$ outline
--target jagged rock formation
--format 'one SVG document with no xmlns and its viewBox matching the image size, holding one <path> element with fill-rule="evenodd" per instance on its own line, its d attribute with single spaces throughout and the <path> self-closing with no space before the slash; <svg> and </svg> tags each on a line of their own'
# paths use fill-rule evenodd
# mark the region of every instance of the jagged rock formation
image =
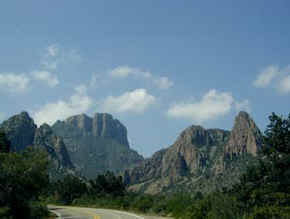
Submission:
<svg viewBox="0 0 290 219">
<path fill-rule="evenodd" d="M 5 132 L 8 139 L 11 143 L 11 147 L 13 151 L 19 152 L 25 149 L 29 146 L 42 148 L 47 151 L 54 166 L 53 172 L 57 171 L 58 172 L 63 170 L 61 169 L 69 169 L 73 168 L 73 166 L 68 155 L 66 148 L 61 138 L 54 135 L 51 129 L 48 125 L 44 125 L 39 128 L 35 125 L 33 120 L 26 111 L 19 114 L 14 116 L 13 116 L 7 120 L 2 123 L 0 127 Z"/>
<path fill-rule="evenodd" d="M 73 168 L 73 165 L 68 154 L 66 147 L 61 137 L 55 135 L 52 130 L 50 126 L 46 124 L 43 124 L 36 130 L 34 138 L 34 144 L 33 142 L 34 147 L 38 148 L 42 148 L 46 150 L 49 153 L 54 165 L 57 170 L 61 170 L 63 168 Z"/>
<path fill-rule="evenodd" d="M 62 137 L 67 148 L 73 163 L 81 174 L 89 178 L 95 177 L 97 173 L 101 173 L 107 170 L 115 171 L 117 172 L 126 168 L 143 160 L 143 157 L 136 152 L 129 148 L 129 144 L 127 138 L 127 131 L 125 126 L 108 114 L 96 113 L 93 119 L 84 114 L 73 116 L 63 121 L 58 121 L 52 126 L 53 132 Z"/>
<path fill-rule="evenodd" d="M 259 147 L 260 139 L 260 132 L 254 122 L 247 113 L 241 112 L 236 118 L 234 127 L 232 132 L 219 129 L 205 129 L 200 126 L 192 126 L 184 130 L 174 144 L 168 148 L 155 153 L 150 159 L 147 159 L 139 165 L 124 172 L 124 177 L 125 183 L 130 184 L 129 189 L 136 191 L 150 193 L 155 193 L 167 191 L 186 190 L 200 190 L 204 193 L 222 186 L 230 186 L 238 180 L 238 177 L 251 160 L 250 156 L 255 155 Z M 227 152 L 235 151 L 240 145 L 246 149 L 241 159 L 239 159 L 240 153 L 237 153 L 237 158 L 233 162 L 226 160 Z M 242 137 L 246 134 L 247 138 Z"/>
<path fill-rule="evenodd" d="M 31 119 L 27 112 L 21 112 L 20 114 L 13 116 L 7 120 L 2 123 L 0 127 L 5 133 L 8 139 L 11 143 L 11 150 L 14 151 L 18 151 L 16 152 L 23 150 L 29 146 L 32 146 L 36 129 L 37 128 L 32 118 Z"/>
<path fill-rule="evenodd" d="M 236 118 L 235 121 L 234 127 L 233 127 L 229 141 L 226 145 L 225 148 L 225 156 L 229 158 L 247 153 L 256 156 L 260 148 L 260 147 L 262 140 L 262 135 L 260 131 L 257 127 L 255 123 L 248 113 L 244 112 L 240 112 Z"/>
<path fill-rule="evenodd" d="M 23 150 L 29 146 L 46 149 L 53 163 L 54 168 L 53 175 L 60 174 L 69 169 L 76 167 L 77 172 L 88 178 L 94 177 L 99 173 L 109 170 L 118 172 L 126 168 L 143 160 L 143 157 L 129 147 L 127 136 L 127 130 L 125 126 L 109 114 L 96 113 L 93 119 L 84 114 L 73 116 L 63 121 L 58 121 L 51 127 L 45 124 L 37 128 L 33 120 L 25 111 L 20 114 L 12 117 L 3 123 L 0 127 L 6 134 L 11 143 L 11 148 L 18 152 Z"/>
<path fill-rule="evenodd" d="M 129 149 L 129 145 L 127 137 L 127 130 L 125 126 L 119 121 L 117 119 L 113 119 L 112 115 L 105 113 L 96 113 L 93 118 L 91 118 L 84 114 L 74 116 L 70 117 L 63 122 L 68 126 L 75 127 L 84 135 L 89 135 L 97 137 L 102 137 L 102 138 L 114 140 L 120 144 L 128 147 Z M 62 123 L 62 122 L 58 121 L 54 126 L 55 127 Z"/>
</svg>

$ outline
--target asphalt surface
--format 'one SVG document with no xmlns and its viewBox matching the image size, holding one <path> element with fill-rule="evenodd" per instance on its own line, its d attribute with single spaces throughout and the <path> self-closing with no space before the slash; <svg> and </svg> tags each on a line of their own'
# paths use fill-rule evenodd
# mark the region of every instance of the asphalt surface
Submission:
<svg viewBox="0 0 290 219">
<path fill-rule="evenodd" d="M 126 212 L 113 210 L 104 209 L 84 208 L 76 207 L 56 206 L 49 206 L 49 209 L 53 212 L 61 219 L 162 219 L 161 217 L 141 216 L 134 214 Z"/>
</svg>

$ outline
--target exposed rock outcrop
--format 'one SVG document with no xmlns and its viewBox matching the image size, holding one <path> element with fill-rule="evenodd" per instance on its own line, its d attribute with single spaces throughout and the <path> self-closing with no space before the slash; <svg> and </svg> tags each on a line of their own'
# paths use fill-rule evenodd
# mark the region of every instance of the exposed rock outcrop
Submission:
<svg viewBox="0 0 290 219">
<path fill-rule="evenodd" d="M 261 134 L 254 122 L 247 113 L 241 112 L 236 118 L 232 132 L 219 129 L 205 129 L 200 126 L 191 126 L 184 130 L 173 145 L 156 153 L 150 158 L 135 167 L 125 171 L 124 176 L 125 182 L 131 185 L 129 188 L 135 191 L 151 193 L 155 193 L 180 189 L 185 189 L 202 190 L 203 192 L 225 186 L 230 186 L 238 181 L 239 176 L 245 168 L 243 168 L 251 162 L 251 155 L 256 155 L 259 149 L 261 140 Z M 238 157 L 242 154 L 241 159 L 229 160 L 225 166 L 226 157 L 235 155 Z"/>
<path fill-rule="evenodd" d="M 11 143 L 12 151 L 20 152 L 30 146 L 37 148 L 42 148 L 47 151 L 52 162 L 54 167 L 49 172 L 57 173 L 63 172 L 63 169 L 72 169 L 73 167 L 69 156 L 67 152 L 66 147 L 61 138 L 55 135 L 49 125 L 45 124 L 38 128 L 34 123 L 33 119 L 29 115 L 26 111 L 19 114 L 14 116 L 13 116 L 1 124 L 1 128 L 5 133 Z"/>
<path fill-rule="evenodd" d="M 46 124 L 42 125 L 38 129 L 33 120 L 25 111 L 20 114 L 12 117 L 3 123 L 0 127 L 5 133 L 11 142 L 12 149 L 18 152 L 23 150 L 29 146 L 45 149 L 53 162 L 55 171 L 52 171 L 54 175 L 60 175 L 64 172 L 63 170 L 75 167 L 78 172 L 84 176 L 91 178 L 96 177 L 97 174 L 108 170 L 117 172 L 132 165 L 143 161 L 143 157 L 139 155 L 136 151 L 130 149 L 127 137 L 127 129 L 123 124 L 109 114 L 104 113 L 96 113 L 93 119 L 84 114 L 70 117 L 64 121 L 58 121 L 51 127 Z"/>
<path fill-rule="evenodd" d="M 143 160 L 143 157 L 133 150 L 129 148 L 129 144 L 127 138 L 127 131 L 125 126 L 115 119 L 109 114 L 95 113 L 94 119 L 84 114 L 73 116 L 63 121 L 58 121 L 52 126 L 53 132 L 62 137 L 67 148 L 72 161 L 78 170 L 85 176 L 89 178 L 95 177 L 97 173 L 101 173 L 107 170 L 115 171 L 117 172 L 126 168 Z"/>
<path fill-rule="evenodd" d="M 124 174 L 125 182 L 132 184 L 142 184 L 142 188 L 145 192 L 154 193 L 161 192 L 167 187 L 173 187 L 180 181 L 189 176 L 197 178 L 206 172 L 213 174 L 223 169 L 223 163 L 220 157 L 222 157 L 222 149 L 229 137 L 230 133 L 231 132 L 219 129 L 205 129 L 202 127 L 193 125 L 182 132 L 174 144 L 168 148 L 155 153 L 151 158 L 146 160 L 140 165 L 128 170 Z M 135 189 L 133 185 L 132 189 L 140 191 L 140 188 Z"/>
<path fill-rule="evenodd" d="M 33 144 L 35 132 L 37 127 L 34 123 L 33 119 L 29 116 L 27 112 L 23 112 L 19 114 L 14 116 L 13 116 L 7 120 L 2 123 L 0 127 L 5 133 L 8 139 L 11 143 L 11 150 L 14 151 L 18 151 L 16 152 L 23 150 L 29 146 L 32 146 Z"/>
<path fill-rule="evenodd" d="M 129 149 L 129 145 L 127 137 L 127 130 L 125 126 L 118 120 L 113 118 L 112 115 L 105 113 L 96 113 L 93 118 L 86 116 L 88 115 L 82 114 L 70 117 L 63 122 L 58 121 L 54 126 L 54 127 L 60 124 L 60 123 L 64 123 L 66 126 L 70 126 L 77 130 L 81 134 L 85 136 L 89 136 L 101 137 L 107 139 L 114 140 L 120 144 L 128 147 Z"/>
<path fill-rule="evenodd" d="M 233 129 L 232 129 L 230 138 L 228 142 L 225 146 L 225 155 L 227 158 L 231 158 L 237 156 L 245 154 L 250 154 L 254 156 L 256 156 L 259 150 L 260 150 L 262 139 L 262 135 L 260 131 L 253 120 L 248 113 L 244 112 L 240 112 L 236 118 L 235 121 Z"/>
<path fill-rule="evenodd" d="M 43 124 L 36 130 L 34 138 L 34 147 L 38 148 L 42 148 L 46 150 L 49 154 L 53 162 L 56 169 L 60 170 L 64 168 L 73 168 L 73 165 L 68 154 L 66 147 L 61 137 L 55 135 L 52 130 L 50 126 L 46 124 Z"/>
</svg>

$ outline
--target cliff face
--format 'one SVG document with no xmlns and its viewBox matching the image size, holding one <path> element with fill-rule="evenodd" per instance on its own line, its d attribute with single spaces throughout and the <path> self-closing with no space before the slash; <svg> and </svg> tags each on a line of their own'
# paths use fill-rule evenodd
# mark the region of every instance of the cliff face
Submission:
<svg viewBox="0 0 290 219">
<path fill-rule="evenodd" d="M 235 124 L 231 132 L 219 129 L 205 129 L 200 126 L 191 126 L 184 130 L 173 145 L 154 154 L 151 158 L 146 160 L 141 164 L 124 172 L 125 183 L 132 185 L 128 188 L 135 191 L 141 191 L 149 193 L 156 193 L 169 190 L 183 189 L 208 190 L 225 185 L 230 185 L 236 182 L 245 165 L 248 161 L 248 155 L 256 156 L 260 144 L 261 134 L 254 122 L 247 113 L 241 111 L 235 120 Z M 236 152 L 237 157 L 242 154 L 246 157 L 232 163 L 225 165 L 226 158 Z M 219 185 L 215 185 L 218 181 Z"/>
<path fill-rule="evenodd" d="M 11 143 L 11 150 L 14 151 L 18 151 L 16 152 L 23 150 L 29 146 L 32 146 L 36 129 L 36 125 L 34 123 L 33 119 L 29 116 L 27 112 L 23 112 L 19 114 L 14 116 L 13 116 L 7 120 L 2 123 L 0 127 L 5 132 L 8 139 Z"/>
<path fill-rule="evenodd" d="M 99 137 L 116 141 L 120 144 L 129 148 L 129 144 L 127 138 L 127 130 L 125 126 L 116 119 L 113 118 L 112 115 L 105 113 L 96 113 L 93 118 L 91 118 L 84 114 L 74 116 L 70 117 L 64 121 L 65 126 L 70 126 L 75 128 L 76 129 L 83 135 Z M 56 127 L 60 123 L 57 123 L 53 126 Z"/>
<path fill-rule="evenodd" d="M 240 112 L 236 118 L 235 121 L 234 126 L 232 130 L 230 138 L 228 142 L 225 147 L 225 156 L 229 158 L 230 158 L 244 154 L 250 154 L 254 156 L 256 156 L 260 148 L 262 140 L 262 135 L 260 131 L 253 120 L 249 115 L 248 113 L 244 112 Z"/>
<path fill-rule="evenodd" d="M 53 132 L 62 137 L 67 148 L 72 161 L 78 170 L 85 176 L 89 178 L 95 177 L 97 173 L 100 173 L 109 170 L 118 172 L 126 168 L 143 160 L 143 157 L 136 152 L 129 148 L 129 144 L 127 138 L 127 131 L 125 126 L 108 114 L 98 113 L 92 118 L 84 114 L 74 116 L 69 118 L 64 121 L 58 121 L 52 126 Z"/>
<path fill-rule="evenodd" d="M 52 174 L 58 177 L 67 170 L 74 168 L 81 174 L 89 178 L 95 177 L 97 173 L 101 173 L 108 170 L 117 172 L 126 168 L 143 160 L 143 157 L 133 150 L 129 148 L 129 144 L 127 138 L 127 130 L 125 126 L 108 114 L 96 113 L 93 119 L 83 114 L 70 117 L 64 121 L 58 121 L 51 127 L 45 124 L 37 128 L 33 120 L 25 111 L 20 114 L 12 117 L 3 123 L 0 127 L 5 133 L 11 142 L 11 148 L 18 152 L 23 150 L 29 146 L 33 146 L 37 148 L 42 148 L 47 151 L 54 167 Z"/>
<path fill-rule="evenodd" d="M 73 165 L 68 154 L 66 147 L 61 137 L 55 135 L 52 130 L 50 126 L 46 124 L 44 124 L 38 128 L 35 133 L 34 140 L 34 147 L 38 148 L 42 148 L 46 150 L 49 154 L 52 160 L 54 165 L 57 170 L 60 170 L 64 168 L 73 168 Z"/>
<path fill-rule="evenodd" d="M 128 170 L 124 174 L 125 182 L 132 185 L 132 190 L 139 191 L 140 189 L 139 185 L 141 185 L 142 190 L 149 193 L 155 193 L 163 191 L 165 189 L 173 187 L 186 178 L 197 178 L 205 174 L 215 174 L 223 170 L 222 154 L 224 145 L 227 141 L 230 135 L 229 131 L 218 129 L 205 129 L 200 126 L 191 126 L 184 130 L 173 145 L 154 154 L 151 158 L 146 160 L 140 165 Z"/>
<path fill-rule="evenodd" d="M 61 138 L 54 135 L 51 129 L 48 125 L 43 125 L 39 128 L 35 125 L 33 120 L 26 111 L 19 114 L 14 116 L 13 116 L 1 124 L 1 128 L 5 133 L 11 143 L 11 147 L 13 151 L 19 152 L 25 149 L 29 146 L 37 147 L 45 149 L 48 153 L 51 160 L 54 165 L 54 170 L 51 172 L 58 172 L 65 168 L 73 168 L 73 166 L 68 155 L 66 148 Z"/>
</svg>

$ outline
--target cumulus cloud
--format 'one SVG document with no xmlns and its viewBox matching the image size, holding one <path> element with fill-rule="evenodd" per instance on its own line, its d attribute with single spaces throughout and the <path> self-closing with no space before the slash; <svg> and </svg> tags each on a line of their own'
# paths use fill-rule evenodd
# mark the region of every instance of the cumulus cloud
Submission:
<svg viewBox="0 0 290 219">
<path fill-rule="evenodd" d="M 280 74 L 280 71 L 278 66 L 272 65 L 266 68 L 261 72 L 260 73 L 257 77 L 253 84 L 255 87 L 260 88 L 264 88 L 268 87 L 273 80 L 274 79 Z"/>
<path fill-rule="evenodd" d="M 24 74 L 6 73 L 0 73 L 0 88 L 6 90 L 6 89 L 11 92 L 21 92 L 25 91 L 28 87 L 30 82 L 30 78 L 26 75 Z"/>
<path fill-rule="evenodd" d="M 63 120 L 70 116 L 77 114 L 84 113 L 88 111 L 92 105 L 93 101 L 92 102 L 92 98 L 87 95 L 87 90 L 86 86 L 82 85 L 75 87 L 75 92 L 67 101 L 61 100 L 59 100 L 53 103 L 48 103 L 46 104 L 37 111 L 33 113 L 34 121 L 35 119 L 36 124 L 40 125 L 44 123 L 52 124 L 56 121 L 59 120 Z"/>
<path fill-rule="evenodd" d="M 52 74 L 51 72 L 45 71 L 34 71 L 31 73 L 34 79 L 37 80 L 45 82 L 50 87 L 54 87 L 59 84 L 59 81 L 56 75 Z"/>
<path fill-rule="evenodd" d="M 290 93 L 290 75 L 285 76 L 279 83 L 278 88 L 278 89 L 280 92 L 285 94 Z"/>
<path fill-rule="evenodd" d="M 251 108 L 249 100 L 245 99 L 247 100 L 244 100 L 240 102 L 236 101 L 235 103 L 235 107 L 237 112 L 244 111 L 249 112 L 247 113 L 251 113 Z"/>
<path fill-rule="evenodd" d="M 290 93 L 290 66 L 288 66 L 284 68 L 279 68 L 279 66 L 273 65 L 271 65 L 264 69 L 257 77 L 257 78 L 253 83 L 255 87 L 261 88 L 265 88 L 269 86 L 271 84 L 273 84 L 272 88 L 274 89 L 281 94 L 286 94 Z"/>
<path fill-rule="evenodd" d="M 203 123 L 209 120 L 215 119 L 221 116 L 223 116 L 230 112 L 231 109 L 234 102 L 234 98 L 233 98 L 231 93 L 225 92 L 220 92 L 214 89 L 207 92 L 199 101 L 183 102 L 172 105 L 167 112 L 168 117 L 188 119 L 188 120 L 199 123 Z"/>
<path fill-rule="evenodd" d="M 162 77 L 153 75 L 150 71 L 145 71 L 141 69 L 128 66 L 119 66 L 115 68 L 109 73 L 112 77 L 119 78 L 126 78 L 130 76 L 139 77 L 150 80 L 159 88 L 162 89 L 168 89 L 174 85 L 175 84 L 166 77 Z"/>
<path fill-rule="evenodd" d="M 155 103 L 156 99 L 156 98 L 148 93 L 146 89 L 137 89 L 130 92 L 126 92 L 123 94 L 119 96 L 113 97 L 115 96 L 110 96 L 105 99 L 102 103 L 102 109 L 107 112 L 115 112 L 117 113 L 126 112 L 141 113 L 148 109 L 151 105 Z"/>
</svg>

